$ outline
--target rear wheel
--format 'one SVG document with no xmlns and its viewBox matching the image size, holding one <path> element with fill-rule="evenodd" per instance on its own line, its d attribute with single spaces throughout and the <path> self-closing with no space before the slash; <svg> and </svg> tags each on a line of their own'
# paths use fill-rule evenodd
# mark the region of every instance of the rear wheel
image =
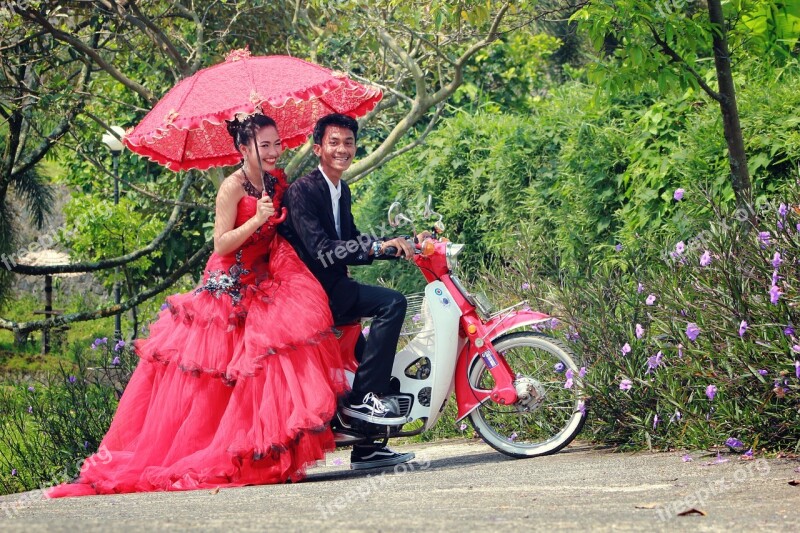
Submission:
<svg viewBox="0 0 800 533">
<path fill-rule="evenodd" d="M 516 458 L 535 457 L 556 453 L 572 441 L 581 430 L 585 421 L 585 407 L 583 395 L 583 381 L 571 350 L 561 341 L 539 333 L 531 332 L 516 332 L 501 336 L 493 341 L 494 348 L 503 355 L 516 376 L 514 383 L 519 399 L 514 405 L 501 405 L 487 400 L 469 415 L 473 427 L 488 444 L 502 453 Z M 490 391 L 494 386 L 494 379 L 481 358 L 478 358 L 470 371 L 469 380 L 474 389 Z"/>
</svg>

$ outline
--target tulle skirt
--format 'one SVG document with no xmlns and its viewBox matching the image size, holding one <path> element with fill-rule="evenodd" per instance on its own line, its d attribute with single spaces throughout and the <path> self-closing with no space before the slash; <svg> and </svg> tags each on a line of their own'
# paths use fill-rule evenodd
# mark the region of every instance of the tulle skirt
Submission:
<svg viewBox="0 0 800 533">
<path fill-rule="evenodd" d="M 139 363 L 121 399 L 116 415 L 96 454 L 86 460 L 77 482 L 51 488 L 46 495 L 53 497 L 133 492 L 199 489 L 297 481 L 305 476 L 305 467 L 323 458 L 335 445 L 328 423 L 335 413 L 337 398 L 348 390 L 340 350 L 331 328 L 332 323 L 325 293 L 286 241 L 277 236 L 270 246 L 270 261 L 248 271 L 254 281 L 234 295 L 203 289 L 171 297 L 150 330 L 150 337 L 135 344 Z"/>
</svg>

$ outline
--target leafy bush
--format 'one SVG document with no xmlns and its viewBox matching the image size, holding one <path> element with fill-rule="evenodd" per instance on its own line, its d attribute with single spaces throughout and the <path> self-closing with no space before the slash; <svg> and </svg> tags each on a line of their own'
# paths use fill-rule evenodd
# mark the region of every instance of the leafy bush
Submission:
<svg viewBox="0 0 800 533">
<path fill-rule="evenodd" d="M 0 490 L 4 493 L 13 493 L 68 481 L 77 476 L 84 459 L 97 449 L 110 424 L 119 399 L 138 359 L 128 347 L 109 344 L 108 339 L 98 339 L 89 353 L 80 345 L 73 345 L 73 365 L 62 365 L 58 373 L 50 374 L 40 382 L 5 385 L 0 388 L 0 411 L 3 415 L 0 431 Z"/>
<path fill-rule="evenodd" d="M 482 276 L 495 295 L 510 302 L 527 293 L 564 322 L 558 332 L 567 339 L 583 362 L 591 366 L 587 378 L 591 393 L 588 430 L 597 441 L 627 447 L 704 448 L 726 444 L 743 453 L 746 449 L 800 450 L 800 325 L 798 269 L 800 262 L 800 221 L 797 192 L 791 201 L 762 203 L 751 218 L 746 211 L 730 212 L 689 189 L 677 209 L 690 219 L 698 213 L 712 212 L 712 221 L 690 241 L 656 233 L 618 251 L 610 247 L 591 278 L 569 276 L 557 283 L 549 280 L 528 281 L 536 267 L 517 260 L 512 268 L 495 269 Z"/>
</svg>

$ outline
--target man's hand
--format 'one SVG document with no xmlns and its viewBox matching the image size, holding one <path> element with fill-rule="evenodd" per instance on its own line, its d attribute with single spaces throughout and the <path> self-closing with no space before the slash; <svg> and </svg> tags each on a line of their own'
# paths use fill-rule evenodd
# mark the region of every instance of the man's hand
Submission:
<svg viewBox="0 0 800 533">
<path fill-rule="evenodd" d="M 421 243 L 425 241 L 423 240 L 430 238 L 434 238 L 434 234 L 427 230 L 425 230 L 418 234 L 416 238 L 416 242 Z"/>
<path fill-rule="evenodd" d="M 383 242 L 381 246 L 381 253 L 383 253 L 386 248 L 393 245 L 397 250 L 395 256 L 397 257 L 404 256 L 405 259 L 410 260 L 414 257 L 414 247 L 404 238 L 399 237 Z"/>
</svg>

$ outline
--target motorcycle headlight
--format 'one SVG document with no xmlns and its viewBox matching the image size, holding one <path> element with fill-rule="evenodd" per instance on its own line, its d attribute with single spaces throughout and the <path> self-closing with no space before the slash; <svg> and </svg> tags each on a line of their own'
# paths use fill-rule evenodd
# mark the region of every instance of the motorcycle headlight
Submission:
<svg viewBox="0 0 800 533">
<path fill-rule="evenodd" d="M 464 246 L 463 244 L 456 244 L 449 241 L 446 246 L 446 259 L 448 267 L 451 271 L 458 267 L 457 255 L 460 253 Z"/>
</svg>

